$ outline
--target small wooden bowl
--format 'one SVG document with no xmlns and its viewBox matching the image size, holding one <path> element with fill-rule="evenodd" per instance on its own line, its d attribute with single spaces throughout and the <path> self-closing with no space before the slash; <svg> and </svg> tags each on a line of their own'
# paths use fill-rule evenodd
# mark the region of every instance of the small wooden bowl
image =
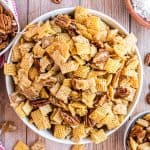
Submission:
<svg viewBox="0 0 150 150">
<path fill-rule="evenodd" d="M 136 13 L 133 7 L 132 2 L 131 0 L 125 0 L 125 3 L 128 11 L 133 18 L 140 24 L 145 27 L 150 29 L 150 21 L 146 21 L 146 20 Z"/>
</svg>

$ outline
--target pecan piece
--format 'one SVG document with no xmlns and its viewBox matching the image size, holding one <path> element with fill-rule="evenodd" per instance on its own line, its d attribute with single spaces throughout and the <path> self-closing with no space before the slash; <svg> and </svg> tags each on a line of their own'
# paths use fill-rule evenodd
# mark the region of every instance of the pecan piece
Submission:
<svg viewBox="0 0 150 150">
<path fill-rule="evenodd" d="M 85 115 L 87 116 L 84 116 L 84 122 L 83 122 L 86 128 L 87 127 L 94 127 L 96 123 L 92 120 L 89 118 L 89 115 Z"/>
<path fill-rule="evenodd" d="M 67 111 L 68 109 L 67 105 L 62 101 L 57 99 L 53 96 L 50 96 L 49 100 L 52 105 L 62 108 Z"/>
<path fill-rule="evenodd" d="M 95 107 L 100 106 L 101 106 L 105 103 L 108 98 L 107 94 L 103 95 L 97 95 L 95 99 L 94 105 Z"/>
<path fill-rule="evenodd" d="M 52 2 L 56 4 L 59 4 L 63 1 L 61 0 L 51 0 Z"/>
<path fill-rule="evenodd" d="M 66 124 L 74 126 L 78 125 L 80 122 L 77 118 L 72 116 L 65 112 L 61 112 L 61 116 Z"/>
<path fill-rule="evenodd" d="M 71 19 L 66 15 L 58 15 L 55 19 L 55 23 L 59 26 L 63 28 L 65 28 L 69 27 L 69 26 L 71 23 Z"/>
<path fill-rule="evenodd" d="M 99 41 L 92 41 L 90 42 L 98 48 L 103 48 L 104 46 L 103 42 Z"/>
<path fill-rule="evenodd" d="M 109 52 L 104 50 L 100 50 L 102 51 L 99 51 L 93 59 L 93 63 L 107 62 L 106 61 L 108 60 L 109 56 Z"/>
<path fill-rule="evenodd" d="M 138 140 L 139 143 L 143 143 L 142 142 L 146 135 L 146 131 L 143 129 L 144 128 L 139 125 L 136 125 L 131 129 L 130 136 Z"/>
<path fill-rule="evenodd" d="M 146 100 L 149 105 L 150 103 L 150 93 L 148 93 L 146 97 Z"/>
<path fill-rule="evenodd" d="M 144 64 L 148 66 L 150 66 L 150 53 L 149 53 L 147 54 L 146 55 L 144 60 Z"/>
<path fill-rule="evenodd" d="M 36 100 L 30 100 L 30 104 L 35 108 L 37 108 L 45 105 L 50 103 L 51 102 L 47 99 L 38 99 Z"/>
<path fill-rule="evenodd" d="M 115 98 L 125 98 L 125 97 L 129 96 L 130 92 L 127 88 L 119 87 L 117 88 L 116 89 Z"/>
<path fill-rule="evenodd" d="M 36 68 L 38 71 L 39 73 L 40 71 L 40 60 L 38 59 L 34 59 L 34 63 L 33 63 Z"/>
<path fill-rule="evenodd" d="M 16 127 L 13 121 L 5 121 L 7 122 L 0 123 L 0 135 L 6 132 L 12 132 L 16 130 Z"/>
<path fill-rule="evenodd" d="M 72 21 L 66 30 L 67 30 L 68 33 L 71 37 L 79 35 L 78 34 L 77 28 L 74 22 Z"/>
</svg>

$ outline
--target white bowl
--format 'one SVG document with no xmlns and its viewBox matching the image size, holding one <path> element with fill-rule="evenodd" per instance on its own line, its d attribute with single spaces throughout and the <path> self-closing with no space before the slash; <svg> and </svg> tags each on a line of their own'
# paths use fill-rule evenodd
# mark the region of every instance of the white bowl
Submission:
<svg viewBox="0 0 150 150">
<path fill-rule="evenodd" d="M 127 140 L 129 139 L 127 139 L 130 131 L 132 127 L 133 127 L 135 123 L 138 119 L 143 117 L 144 115 L 149 114 L 150 114 L 150 111 L 147 111 L 140 113 L 133 117 L 129 122 L 126 128 L 124 135 L 124 150 L 129 150 L 127 143 Z"/>
<path fill-rule="evenodd" d="M 110 135 L 120 128 L 128 119 L 131 115 L 137 104 L 139 99 L 139 96 L 141 92 L 143 82 L 143 78 L 142 61 L 140 55 L 138 50 L 137 49 L 137 53 L 140 63 L 140 68 L 139 72 L 140 78 L 140 86 L 135 97 L 135 100 L 129 108 L 129 110 L 128 114 L 124 120 L 120 125 L 120 126 L 110 131 L 107 131 L 107 135 L 109 136 Z M 50 132 L 46 130 L 44 131 L 40 131 L 33 125 L 29 123 L 27 118 L 25 118 L 21 120 L 30 128 L 35 132 L 40 135 L 47 139 L 61 143 L 68 144 L 76 144 L 71 141 L 72 140 L 67 139 L 63 139 L 65 140 L 55 138 Z M 118 23 L 115 20 L 108 16 L 100 12 L 93 10 L 89 9 L 90 13 L 94 15 L 98 16 L 104 21 L 112 27 L 115 28 L 119 29 L 120 31 L 121 32 L 127 35 L 128 34 L 127 30 Z M 37 18 L 33 21 L 32 20 L 31 24 L 46 20 L 51 17 L 53 17 L 59 14 L 69 14 L 73 12 L 75 8 L 74 7 L 72 8 L 65 8 L 57 10 L 52 11 L 45 14 Z M 13 91 L 12 79 L 10 76 L 6 76 L 6 86 L 8 94 L 9 96 Z M 83 144 L 90 143 L 92 142 L 88 139 L 84 139 L 79 142 Z M 11 61 L 11 51 L 9 55 L 7 63 L 10 63 Z M 14 44 L 15 45 L 18 41 L 21 36 L 21 33 L 17 38 L 17 39 Z M 22 32 L 23 32 L 26 30 L 24 29 Z"/>
<path fill-rule="evenodd" d="M 17 24 L 18 29 L 16 35 L 10 42 L 7 46 L 8 47 L 4 48 L 1 52 L 0 50 L 0 56 L 7 52 L 11 47 L 13 44 L 16 38 L 18 33 L 19 33 L 20 29 L 20 25 L 19 24 L 18 19 L 15 15 L 14 13 L 9 7 L 5 1 L 1 0 L 0 1 L 0 2 L 6 10 L 8 10 L 12 13 Z"/>
</svg>

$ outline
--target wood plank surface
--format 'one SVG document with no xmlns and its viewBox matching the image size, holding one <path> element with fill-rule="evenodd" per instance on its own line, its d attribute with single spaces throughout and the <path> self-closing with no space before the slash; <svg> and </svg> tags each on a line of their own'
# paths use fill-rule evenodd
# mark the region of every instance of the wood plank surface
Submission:
<svg viewBox="0 0 150 150">
<path fill-rule="evenodd" d="M 138 39 L 138 46 L 143 60 L 145 54 L 150 51 L 150 42 L 147 40 L 150 34 L 150 30 L 144 28 L 137 24 L 128 14 L 124 4 L 124 0 L 63 0 L 61 4 L 55 4 L 48 0 L 16 0 L 20 23 L 22 29 L 24 26 L 35 18 L 43 14 L 52 10 L 67 7 L 74 7 L 79 5 L 100 11 L 114 18 L 121 24 L 129 31 L 134 32 Z M 0 122 L 7 120 L 14 120 L 17 126 L 17 131 L 13 133 L 6 134 L 0 137 L 0 141 L 4 144 L 7 150 L 12 150 L 14 145 L 17 140 L 23 140 L 25 143 L 30 144 L 38 138 L 38 135 L 25 126 L 12 109 L 9 105 L 8 98 L 5 88 L 3 69 L 0 69 L 0 114 L 1 114 L 0 118 Z M 96 144 L 86 144 L 87 150 L 123 150 L 123 138 L 124 132 L 126 125 L 124 126 L 111 136 L 110 136 L 108 140 L 102 144 L 94 145 Z M 148 83 L 150 83 L 149 72 L 150 68 L 144 66 L 144 82 L 142 95 L 141 95 L 139 104 L 134 112 L 134 114 L 150 109 L 150 106 L 147 105 L 144 99 L 146 94 L 148 91 Z M 51 141 L 45 140 L 46 150 L 69 150 L 70 146 L 68 145 L 61 144 Z"/>
</svg>

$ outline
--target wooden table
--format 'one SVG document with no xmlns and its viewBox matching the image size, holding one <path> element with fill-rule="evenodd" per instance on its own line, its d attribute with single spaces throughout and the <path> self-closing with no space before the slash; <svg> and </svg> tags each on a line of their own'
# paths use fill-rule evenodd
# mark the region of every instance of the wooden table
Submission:
<svg viewBox="0 0 150 150">
<path fill-rule="evenodd" d="M 137 36 L 138 40 L 138 46 L 143 60 L 145 54 L 150 51 L 150 40 L 148 39 L 150 34 L 150 30 L 144 28 L 137 24 L 128 14 L 124 4 L 124 0 L 62 0 L 62 4 L 54 4 L 48 0 L 16 0 L 19 15 L 20 23 L 22 28 L 29 22 L 40 15 L 55 9 L 66 7 L 78 6 L 79 5 L 90 8 L 95 9 L 104 13 L 112 17 L 125 27 L 128 31 L 132 32 Z M 9 105 L 9 100 L 5 88 L 5 84 L 3 72 L 3 68 L 0 71 L 0 122 L 6 120 L 10 120 L 15 121 L 17 127 L 17 131 L 13 133 L 6 134 L 0 138 L 0 140 L 6 148 L 6 150 L 12 150 L 13 145 L 19 140 L 23 140 L 25 143 L 30 144 L 36 139 L 37 139 L 38 135 L 33 132 L 23 124 L 23 123 L 17 116 L 13 110 Z M 123 150 L 123 140 L 124 130 L 126 126 L 125 125 L 110 137 L 107 141 L 102 144 L 97 145 L 93 144 L 87 144 L 87 150 Z M 150 68 L 144 66 L 144 82 L 143 91 L 140 98 L 140 102 L 134 112 L 134 114 L 150 109 L 150 105 L 145 104 L 145 96 L 148 91 L 148 84 L 150 83 L 150 79 L 149 74 Z M 45 140 L 46 146 L 46 150 L 68 150 L 70 146 L 56 143 L 52 141 Z"/>
</svg>

